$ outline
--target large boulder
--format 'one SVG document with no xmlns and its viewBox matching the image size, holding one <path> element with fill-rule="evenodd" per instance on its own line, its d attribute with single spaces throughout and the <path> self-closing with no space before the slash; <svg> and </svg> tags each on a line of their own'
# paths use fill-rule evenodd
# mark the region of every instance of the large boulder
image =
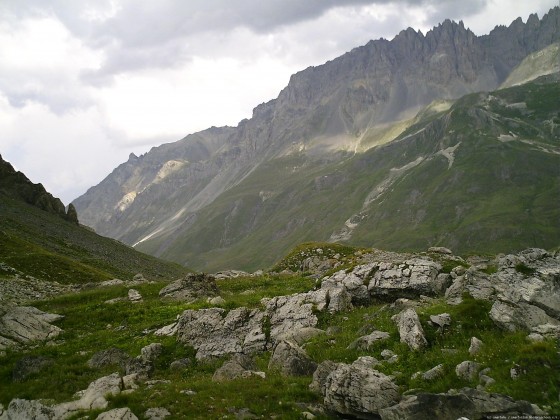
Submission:
<svg viewBox="0 0 560 420">
<path fill-rule="evenodd" d="M 432 296 L 437 294 L 440 288 L 436 286 L 436 279 L 442 268 L 440 264 L 427 259 L 413 258 L 400 263 L 381 263 L 373 266 L 374 273 L 369 282 L 368 289 L 371 296 L 380 299 L 387 299 L 394 300 L 397 298 L 416 298 L 422 295 Z"/>
<path fill-rule="evenodd" d="M 179 301 L 192 302 L 202 298 L 213 297 L 220 293 L 213 276 L 202 273 L 189 273 L 187 276 L 172 283 L 160 290 L 159 295 L 161 298 Z"/>
<path fill-rule="evenodd" d="M 212 308 L 200 310 L 185 310 L 179 319 L 177 326 L 177 338 L 179 342 L 192 346 L 197 350 L 196 359 L 203 359 L 239 353 L 251 353 L 266 350 L 267 338 L 263 329 L 264 315 L 262 311 L 240 307 L 228 312 L 221 308 Z"/>
<path fill-rule="evenodd" d="M 33 307 L 6 305 L 0 309 L 0 350 L 10 346 L 22 344 L 28 344 L 37 341 L 44 341 L 52 339 L 58 336 L 63 331 L 58 327 L 51 324 L 61 319 L 63 315 L 50 314 Z"/>
<path fill-rule="evenodd" d="M 418 350 L 427 346 L 427 341 L 424 335 L 424 332 L 418 316 L 415 310 L 411 308 L 407 308 L 391 318 L 397 325 L 400 337 L 400 341 L 405 343 L 413 350 Z"/>
<path fill-rule="evenodd" d="M 398 387 L 389 376 L 375 370 L 369 358 L 361 358 L 350 365 L 341 363 L 327 376 L 324 387 L 324 404 L 327 409 L 343 416 L 353 416 L 357 418 L 371 418 L 384 408 L 397 404 L 400 399 Z"/>
<path fill-rule="evenodd" d="M 382 420 L 455 420 L 460 418 L 479 419 L 497 417 L 507 417 L 520 416 L 525 419 L 529 416 L 538 416 L 546 414 L 536 407 L 525 401 L 516 401 L 507 396 L 499 394 L 492 394 L 482 391 L 469 388 L 465 388 L 456 393 L 449 392 L 443 394 L 421 393 L 405 397 L 399 404 L 379 410 L 379 414 Z"/>
<path fill-rule="evenodd" d="M 301 376 L 310 375 L 317 369 L 317 364 L 311 359 L 309 357 L 305 351 L 294 342 L 286 341 L 280 341 L 275 347 L 269 362 L 268 369 L 278 369 L 283 376 Z"/>
</svg>

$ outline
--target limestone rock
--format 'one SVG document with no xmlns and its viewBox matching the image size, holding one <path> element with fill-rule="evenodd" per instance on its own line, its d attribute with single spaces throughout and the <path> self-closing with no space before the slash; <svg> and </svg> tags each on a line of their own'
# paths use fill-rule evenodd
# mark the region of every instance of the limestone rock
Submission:
<svg viewBox="0 0 560 420">
<path fill-rule="evenodd" d="M 260 311 L 239 307 L 228 312 L 220 308 L 212 308 L 200 310 L 187 310 L 179 317 L 177 328 L 177 337 L 179 342 L 193 346 L 197 350 L 196 359 L 202 359 L 238 353 L 250 353 L 264 350 L 267 343 L 263 328 L 264 314 Z"/>
<path fill-rule="evenodd" d="M 348 349 L 368 350 L 376 343 L 381 341 L 386 340 L 390 337 L 389 333 L 381 331 L 375 331 L 370 334 L 360 337 L 351 343 L 348 347 Z"/>
<path fill-rule="evenodd" d="M 0 341 L 0 345 L 5 347 L 13 345 L 12 343 L 23 344 L 28 344 L 35 341 L 45 341 L 57 337 L 62 331 L 60 328 L 50 324 L 63 318 L 63 316 L 54 314 L 50 314 L 33 307 L 7 305 L 0 309 L 0 335 L 3 339 Z"/>
<path fill-rule="evenodd" d="M 421 375 L 422 379 L 429 381 L 436 379 L 444 375 L 445 370 L 443 364 L 440 364 L 425 372 Z"/>
<path fill-rule="evenodd" d="M 428 345 L 427 341 L 424 335 L 423 329 L 415 309 L 409 308 L 392 317 L 393 321 L 396 322 L 399 331 L 400 341 L 405 343 L 413 350 L 418 350 Z"/>
<path fill-rule="evenodd" d="M 309 389 L 314 392 L 321 395 L 325 396 L 325 389 L 327 378 L 340 364 L 329 360 L 327 360 L 320 363 L 313 374 L 313 378 L 311 384 L 309 385 Z"/>
<path fill-rule="evenodd" d="M 171 370 L 176 370 L 178 371 L 183 370 L 187 368 L 192 365 L 192 361 L 190 359 L 186 358 L 182 358 L 171 362 L 170 367 Z"/>
<path fill-rule="evenodd" d="M 490 418 L 494 416 L 535 416 L 546 414 L 536 407 L 525 401 L 516 401 L 507 396 L 499 394 L 491 394 L 484 391 L 468 388 L 464 388 L 457 392 L 450 392 L 442 394 L 422 393 L 405 397 L 399 404 L 380 410 L 379 414 L 382 420 L 413 420 L 452 419 L 466 418 L 473 419 Z"/>
<path fill-rule="evenodd" d="M 96 420 L 138 420 L 138 417 L 127 407 L 123 408 L 118 408 L 99 414 L 96 418 Z"/>
<path fill-rule="evenodd" d="M 451 316 L 447 313 L 442 313 L 444 314 L 435 315 L 431 315 L 430 318 L 431 322 L 438 326 L 438 327 L 442 329 L 450 325 L 451 325 Z"/>
<path fill-rule="evenodd" d="M 163 345 L 160 343 L 151 343 L 141 349 L 141 357 L 145 362 L 152 363 L 163 353 Z"/>
<path fill-rule="evenodd" d="M 472 337 L 470 342 L 469 353 L 471 355 L 475 355 L 479 353 L 482 348 L 484 344 L 481 340 L 476 337 Z"/>
<path fill-rule="evenodd" d="M 161 407 L 157 407 L 155 408 L 151 408 L 147 410 L 144 414 L 144 417 L 148 420 L 162 420 L 171 415 L 171 413 L 165 408 Z"/>
<path fill-rule="evenodd" d="M 212 380 L 216 382 L 220 382 L 232 380 L 240 378 L 246 378 L 252 376 L 262 376 L 262 372 L 254 372 L 255 366 L 251 357 L 243 354 L 235 354 L 232 358 L 224 363 L 213 375 Z"/>
<path fill-rule="evenodd" d="M 463 361 L 456 366 L 455 371 L 458 378 L 470 381 L 474 380 L 477 376 L 481 366 L 477 363 L 472 361 Z"/>
<path fill-rule="evenodd" d="M 122 389 L 122 380 L 118 373 L 113 374 L 100 378 L 90 384 L 86 390 L 79 392 L 80 396 L 79 400 L 59 404 L 53 407 L 56 413 L 56 417 L 63 418 L 69 417 L 78 411 L 85 410 L 105 409 L 108 404 L 106 397 L 109 395 L 116 395 L 120 393 Z"/>
<path fill-rule="evenodd" d="M 348 415 L 360 418 L 368 418 L 376 414 L 383 408 L 395 405 L 400 400 L 400 396 L 397 385 L 392 382 L 391 378 L 367 366 L 362 361 L 351 365 L 340 363 L 328 376 L 325 383 L 324 403 L 327 409 L 342 415 Z"/>
<path fill-rule="evenodd" d="M 317 364 L 312 360 L 309 357 L 303 349 L 293 342 L 287 341 L 280 341 L 275 347 L 269 362 L 268 369 L 277 369 L 285 376 L 299 376 L 310 375 L 317 369 Z"/>
<path fill-rule="evenodd" d="M 129 289 L 128 294 L 128 298 L 131 302 L 135 303 L 143 301 L 142 300 L 142 295 L 135 289 Z"/>
<path fill-rule="evenodd" d="M 496 301 L 493 305 L 490 312 L 490 317 L 496 324 L 502 328 L 510 331 L 523 330 L 530 330 L 535 327 L 546 324 L 560 325 L 560 321 L 551 317 L 542 309 L 534 305 L 522 302 L 517 303 L 500 301 Z"/>
<path fill-rule="evenodd" d="M 436 295 L 436 288 L 434 284 L 438 274 L 441 269 L 441 265 L 430 260 L 418 258 L 407 260 L 400 264 L 396 263 L 381 263 L 375 264 L 370 268 L 375 271 L 369 282 L 368 289 L 372 297 L 384 299 L 409 298 L 417 298 L 421 295 Z"/>
<path fill-rule="evenodd" d="M 172 283 L 160 290 L 159 295 L 162 298 L 178 301 L 193 302 L 198 299 L 210 297 L 214 297 L 219 295 L 219 291 L 213 276 L 202 273 L 189 273 L 187 276 Z"/>
<path fill-rule="evenodd" d="M 45 420 L 52 420 L 56 418 L 56 413 L 54 409 L 35 400 L 13 399 L 9 404 L 7 409 L 4 413 L 0 415 L 0 420 L 17 420 L 22 419 Z"/>
<path fill-rule="evenodd" d="M 224 299 L 220 296 L 215 296 L 217 297 L 208 298 L 208 303 L 212 304 L 210 305 L 218 306 L 222 305 L 226 303 L 225 299 Z"/>
<path fill-rule="evenodd" d="M 305 327 L 289 331 L 288 331 L 277 336 L 276 339 L 278 341 L 292 341 L 301 346 L 308 341 L 318 336 L 326 334 L 324 330 L 312 327 Z"/>
</svg>

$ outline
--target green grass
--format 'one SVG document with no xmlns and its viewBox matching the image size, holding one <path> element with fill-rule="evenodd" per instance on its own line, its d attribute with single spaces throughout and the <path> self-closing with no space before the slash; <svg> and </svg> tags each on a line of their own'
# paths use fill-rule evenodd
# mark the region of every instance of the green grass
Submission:
<svg viewBox="0 0 560 420">
<path fill-rule="evenodd" d="M 141 273 L 150 280 L 174 280 L 190 271 L 174 263 L 166 262 L 139 252 L 117 241 L 102 237 L 89 230 L 66 221 L 57 216 L 22 202 L 0 195 L 0 261 L 23 274 L 47 281 L 56 281 L 63 284 L 73 284 L 94 283 L 113 278 L 130 279 L 137 273 Z"/>
<path fill-rule="evenodd" d="M 196 361 L 194 348 L 179 344 L 174 337 L 156 337 L 151 334 L 154 330 L 175 321 L 177 315 L 186 309 L 198 309 L 210 306 L 203 300 L 190 304 L 162 301 L 157 294 L 166 282 L 135 286 L 143 296 L 143 302 L 134 304 L 127 301 L 111 304 L 103 303 L 110 299 L 127 296 L 128 288 L 120 286 L 93 289 L 40 302 L 35 305 L 43 310 L 65 316 L 57 323 L 65 332 L 50 345 L 33 347 L 24 351 L 8 351 L 0 362 L 0 403 L 6 406 L 12 398 L 43 399 L 53 402 L 69 401 L 77 390 L 84 389 L 95 379 L 120 369 L 116 365 L 97 370 L 88 368 L 87 362 L 96 352 L 113 347 L 119 348 L 132 357 L 139 355 L 141 348 L 153 342 L 161 342 L 165 351 L 156 363 L 152 379 L 168 381 L 151 387 L 143 386 L 132 393 L 111 398 L 109 408 L 128 407 L 139 417 L 150 407 L 165 407 L 173 413 L 173 418 L 234 418 L 237 411 L 247 409 L 256 416 L 298 419 L 309 404 L 321 403 L 321 398 L 307 390 L 312 377 L 283 377 L 267 368 L 270 353 L 266 352 L 255 356 L 257 369 L 266 373 L 266 379 L 256 377 L 217 384 L 210 379 L 224 360 Z M 455 376 L 455 366 L 465 360 L 472 360 L 492 370 L 487 374 L 497 381 L 487 389 L 544 406 L 551 414 L 560 411 L 557 396 L 560 389 L 558 346 L 553 340 L 531 344 L 523 332 L 512 333 L 497 328 L 488 316 L 492 302 L 476 300 L 465 294 L 462 304 L 451 306 L 440 300 L 434 300 L 417 308 L 429 346 L 422 351 L 412 351 L 400 341 L 396 325 L 390 318 L 400 311 L 387 304 L 376 303 L 337 314 L 318 313 L 320 328 L 338 327 L 330 334 L 314 338 L 305 347 L 310 357 L 318 363 L 325 360 L 350 363 L 360 356 L 373 356 L 380 360 L 382 349 L 390 349 L 400 357 L 394 365 L 384 362 L 376 368 L 394 377 L 401 390 L 418 389 L 430 392 L 444 392 L 466 386 L 475 387 L 479 383 L 460 380 Z M 315 286 L 315 280 L 295 275 L 266 275 L 217 281 L 226 311 L 239 306 L 259 307 L 262 298 L 308 291 Z M 16 362 L 25 355 L 46 356 L 53 362 L 40 372 L 21 382 L 12 382 L 12 371 Z M 367 350 L 347 350 L 351 342 L 375 330 L 387 331 L 391 337 Z M 428 370 L 443 362 L 445 375 L 433 381 L 411 378 L 415 372 Z M 428 323 L 430 315 L 448 312 L 452 319 L 451 326 L 442 332 Z M 486 343 L 479 354 L 470 357 L 468 350 L 472 335 Z M 185 371 L 170 371 L 170 362 L 187 357 L 193 362 Z M 510 368 L 519 365 L 525 373 L 515 380 L 510 377 Z M 100 412 L 96 411 L 87 414 L 91 420 Z M 441 349 L 453 349 L 456 353 L 447 353 Z M 186 390 L 195 391 L 192 395 L 185 394 Z"/>
</svg>

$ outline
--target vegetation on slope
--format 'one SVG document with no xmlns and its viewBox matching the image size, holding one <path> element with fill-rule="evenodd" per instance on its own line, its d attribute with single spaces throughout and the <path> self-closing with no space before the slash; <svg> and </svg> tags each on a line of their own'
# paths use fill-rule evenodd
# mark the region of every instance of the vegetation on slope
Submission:
<svg viewBox="0 0 560 420">
<path fill-rule="evenodd" d="M 10 277 L 13 272 L 6 267 L 10 267 L 25 275 L 47 281 L 56 281 L 63 284 L 79 284 L 102 281 L 114 278 L 131 279 L 136 273 L 141 273 L 148 279 L 173 280 L 188 271 L 175 263 L 166 262 L 139 252 L 117 241 L 99 236 L 89 229 L 82 227 L 21 201 L 0 195 L 0 263 L 0 279 Z"/>
<path fill-rule="evenodd" d="M 185 309 L 199 309 L 209 307 L 205 300 L 187 304 L 162 301 L 157 294 L 166 283 L 141 284 L 137 288 L 143 297 L 143 302 L 135 303 L 125 300 L 112 304 L 104 303 L 110 299 L 127 296 L 127 287 L 117 286 L 94 289 L 38 303 L 40 309 L 66 316 L 58 324 L 65 332 L 48 346 L 38 346 L 24 352 L 8 351 L 0 366 L 0 403 L 6 406 L 12 398 L 44 399 L 59 402 L 70 400 L 75 392 L 86 387 L 93 380 L 117 370 L 116 366 L 95 370 L 87 367 L 87 361 L 98 351 L 116 347 L 133 356 L 139 355 L 141 348 L 152 342 L 162 342 L 164 351 L 156 363 L 151 384 L 142 385 L 138 390 L 111 398 L 109 408 L 129 407 L 141 420 L 146 409 L 153 407 L 166 407 L 172 414 L 171 418 L 235 418 L 236 414 L 245 411 L 267 418 L 299 419 L 303 412 L 321 402 L 319 397 L 309 391 L 310 376 L 286 378 L 267 368 L 270 354 L 266 352 L 256 356 L 257 370 L 266 372 L 266 378 L 253 377 L 222 383 L 212 382 L 212 375 L 224 360 L 196 361 L 194 349 L 178 344 L 174 337 L 153 337 L 154 330 L 170 323 Z M 560 413 L 557 396 L 560 389 L 558 345 L 553 339 L 537 343 L 528 341 L 523 333 L 502 331 L 488 317 L 489 303 L 465 295 L 462 304 L 451 306 L 439 299 L 425 300 L 417 310 L 424 327 L 429 346 L 424 351 L 414 352 L 400 341 L 397 329 L 391 317 L 401 309 L 381 302 L 332 315 L 319 312 L 320 328 L 329 329 L 328 335 L 315 338 L 305 346 L 308 353 L 317 363 L 326 360 L 350 363 L 360 356 L 373 356 L 381 360 L 380 352 L 386 348 L 400 355 L 396 363 L 384 362 L 375 369 L 395 376 L 401 391 L 412 389 L 443 393 L 451 388 L 476 387 L 477 381 L 458 380 L 454 367 L 464 360 L 471 360 L 491 369 L 489 375 L 497 381 L 486 389 L 542 405 L 551 413 Z M 218 285 L 225 302 L 221 306 L 227 310 L 242 306 L 259 308 L 261 298 L 304 292 L 316 287 L 315 278 L 283 274 L 220 280 Z M 18 360 L 27 355 L 48 357 L 52 362 L 41 371 L 19 382 L 12 380 L 12 372 Z M 389 339 L 366 350 L 348 350 L 350 343 L 375 329 L 390 333 Z M 278 264 L 277 269 L 298 268 L 312 250 L 321 249 L 317 244 L 308 244 L 297 248 Z M 322 256 L 336 250 L 351 268 L 365 250 L 336 246 L 324 249 Z M 452 324 L 443 331 L 429 324 L 429 316 L 444 312 L 451 314 Z M 415 372 L 429 370 L 440 363 L 444 365 L 443 376 L 430 381 L 412 377 Z M 479 337 L 485 344 L 481 352 L 474 356 L 467 353 L 471 336 Z M 188 357 L 192 362 L 185 371 L 170 370 L 171 361 Z M 516 380 L 511 377 L 510 370 L 514 366 L 522 373 Z M 440 255 L 441 263 L 450 267 L 453 263 L 444 255 Z M 94 411 L 79 417 L 94 419 L 100 411 Z M 379 251 L 366 250 L 374 254 Z"/>
</svg>

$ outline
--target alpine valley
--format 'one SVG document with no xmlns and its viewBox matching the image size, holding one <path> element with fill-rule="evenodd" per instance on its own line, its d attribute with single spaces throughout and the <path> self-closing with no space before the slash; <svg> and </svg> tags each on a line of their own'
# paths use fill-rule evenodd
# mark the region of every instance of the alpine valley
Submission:
<svg viewBox="0 0 560 420">
<path fill-rule="evenodd" d="M 256 106 L 251 119 L 241 121 L 237 127 L 213 127 L 170 144 L 164 144 L 139 157 L 133 155 L 96 186 L 74 201 L 82 223 L 140 250 L 200 270 L 236 269 L 251 270 L 268 267 L 295 245 L 307 241 L 326 241 L 396 250 L 422 250 L 429 246 L 446 246 L 459 253 L 513 251 L 532 245 L 547 248 L 557 245 L 560 236 L 559 177 L 560 157 L 559 72 L 560 8 L 556 7 L 540 19 L 532 14 L 525 24 L 520 17 L 508 27 L 497 27 L 488 35 L 478 37 L 461 23 L 447 20 L 424 35 L 409 28 L 390 40 L 375 40 L 323 65 L 297 72 L 275 100 Z"/>
<path fill-rule="evenodd" d="M 328 63 L 297 73 L 277 98 L 254 109 L 253 117 L 234 127 L 211 128 L 131 158 L 68 207 L 0 157 L 0 420 L 314 419 L 439 420 L 506 418 L 557 418 L 560 413 L 560 68 L 560 6 L 539 19 L 535 14 L 479 37 L 459 23 L 446 21 L 424 35 L 409 28 L 390 40 L 372 41 Z"/>
</svg>

